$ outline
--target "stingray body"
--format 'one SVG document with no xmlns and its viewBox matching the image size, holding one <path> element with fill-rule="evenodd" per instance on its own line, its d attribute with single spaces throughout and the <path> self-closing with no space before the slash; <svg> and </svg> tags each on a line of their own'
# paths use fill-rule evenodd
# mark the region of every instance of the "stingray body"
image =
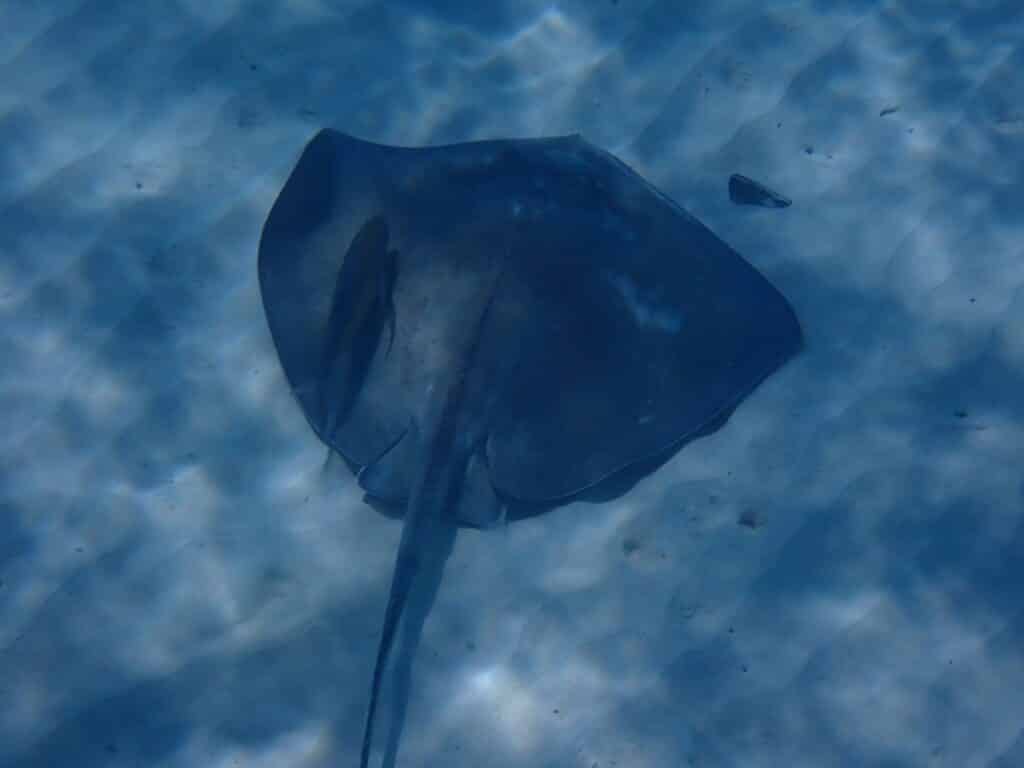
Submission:
<svg viewBox="0 0 1024 768">
<path fill-rule="evenodd" d="M 415 149 L 380 146 L 325 129 L 309 142 L 268 216 L 260 242 L 259 277 L 267 319 L 286 377 L 316 435 L 358 469 L 357 480 L 370 496 L 405 502 L 404 523 L 373 679 L 360 765 L 368 765 L 378 693 L 411 588 L 429 568 L 439 572 L 457 525 L 488 526 L 502 520 L 507 503 L 556 504 L 645 459 L 670 450 L 722 423 L 739 401 L 800 348 L 801 334 L 793 310 L 779 292 L 723 241 L 614 157 L 576 136 L 526 140 L 500 140 Z M 393 764 L 398 740 L 394 736 L 384 760 Z"/>
</svg>

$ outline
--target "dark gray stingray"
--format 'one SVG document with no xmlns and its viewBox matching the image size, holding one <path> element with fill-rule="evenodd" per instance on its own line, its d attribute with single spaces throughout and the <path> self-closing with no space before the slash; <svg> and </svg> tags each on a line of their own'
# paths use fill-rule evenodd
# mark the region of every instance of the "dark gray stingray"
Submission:
<svg viewBox="0 0 1024 768">
<path fill-rule="evenodd" d="M 404 525 L 374 671 L 360 765 L 367 766 L 379 689 L 411 589 L 428 581 L 427 596 L 404 621 L 403 678 L 458 525 L 485 527 L 502 521 L 509 503 L 553 505 L 720 426 L 739 401 L 800 348 L 801 333 L 793 311 L 782 295 L 728 245 L 617 159 L 576 136 L 527 140 L 502 140 L 413 149 L 379 146 L 325 129 L 308 144 L 267 218 L 260 243 L 259 276 L 266 316 L 285 373 L 310 424 L 321 439 L 356 468 L 358 481 L 369 496 L 405 502 Z M 394 764 L 405 698 L 396 707 L 384 764 Z"/>
</svg>

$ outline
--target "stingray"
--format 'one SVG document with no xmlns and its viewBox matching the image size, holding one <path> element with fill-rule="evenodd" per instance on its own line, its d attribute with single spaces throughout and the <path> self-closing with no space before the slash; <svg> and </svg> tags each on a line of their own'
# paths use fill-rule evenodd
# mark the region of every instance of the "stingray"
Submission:
<svg viewBox="0 0 1024 768">
<path fill-rule="evenodd" d="M 410 618 L 410 594 L 421 581 L 437 585 L 458 526 L 485 528 L 502 523 L 515 505 L 556 506 L 719 427 L 746 395 L 801 348 L 801 331 L 790 304 L 759 272 L 701 223 L 612 155 L 576 135 L 524 140 L 493 140 L 423 148 L 400 148 L 369 143 L 332 130 L 322 130 L 308 143 L 267 217 L 259 246 L 259 279 L 266 318 L 286 377 L 314 433 L 353 468 L 366 497 L 403 505 L 403 527 L 372 678 L 360 763 L 368 766 L 380 687 L 399 633 L 407 638 L 401 675 L 407 678 L 411 649 L 430 605 L 418 603 Z M 405 701 L 397 705 L 383 764 L 394 764 Z"/>
</svg>

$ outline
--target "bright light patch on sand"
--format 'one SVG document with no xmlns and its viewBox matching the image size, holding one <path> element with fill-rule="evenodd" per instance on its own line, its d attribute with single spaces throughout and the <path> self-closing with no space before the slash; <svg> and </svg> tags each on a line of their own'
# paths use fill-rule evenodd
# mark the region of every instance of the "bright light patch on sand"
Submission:
<svg viewBox="0 0 1024 768">
<path fill-rule="evenodd" d="M 301 496 L 308 495 L 309 489 L 314 487 L 322 471 L 327 450 L 319 441 L 307 440 L 290 452 L 282 461 L 277 463 L 264 480 L 264 488 L 275 497 L 297 503 Z M 346 483 L 346 487 L 355 485 L 353 483 Z"/>
<path fill-rule="evenodd" d="M 607 552 L 620 534 L 622 526 L 635 516 L 635 511 L 630 505 L 619 502 L 606 504 L 603 510 L 590 515 L 584 524 L 573 518 L 572 510 L 567 510 L 561 521 L 568 527 L 561 534 L 566 545 L 550 552 L 550 560 L 540 572 L 539 583 L 545 588 L 555 592 L 572 591 L 588 588 L 600 582 L 614 562 L 607 558 L 594 556 L 594 552 Z"/>
<path fill-rule="evenodd" d="M 222 508 L 223 500 L 216 484 L 202 465 L 188 465 L 180 468 L 175 474 L 172 483 L 159 487 L 151 493 L 140 494 L 143 509 L 148 511 L 151 524 L 179 538 L 184 534 L 191 536 L 203 533 L 215 519 L 217 510 Z"/>
<path fill-rule="evenodd" d="M 827 599 L 816 599 L 806 606 L 809 615 L 814 615 L 817 625 L 838 628 L 850 626 L 867 616 L 880 605 L 883 599 L 882 595 L 871 591 L 860 592 L 847 598 L 831 597 Z"/>
<path fill-rule="evenodd" d="M 117 156 L 117 163 L 95 181 L 94 194 L 86 201 L 77 202 L 97 211 L 108 211 L 138 200 L 139 196 L 156 196 L 167 193 L 186 171 L 187 164 L 215 131 L 224 107 L 235 96 L 229 89 L 217 87 L 208 87 L 194 93 L 189 102 L 173 106 L 163 111 L 158 122 L 132 131 L 136 134 Z"/>
<path fill-rule="evenodd" d="M 542 730 L 539 716 L 542 710 L 527 688 L 504 668 L 493 666 L 479 671 L 472 676 L 460 698 L 460 709 L 485 713 L 495 724 L 495 733 L 505 741 L 501 748 L 509 751 L 520 750 L 528 752 L 535 749 Z"/>
<path fill-rule="evenodd" d="M 535 78 L 545 79 L 556 73 L 572 72 L 592 66 L 604 52 L 583 29 L 558 9 L 549 7 L 539 14 L 532 22 L 520 28 L 497 47 L 516 64 L 517 71 L 524 80 Z"/>
<path fill-rule="evenodd" d="M 108 369 L 96 365 L 90 372 L 88 386 L 77 393 L 77 404 L 86 410 L 89 419 L 94 423 L 111 423 L 120 418 L 125 408 L 134 398 L 124 387 L 120 378 L 116 376 Z"/>
</svg>

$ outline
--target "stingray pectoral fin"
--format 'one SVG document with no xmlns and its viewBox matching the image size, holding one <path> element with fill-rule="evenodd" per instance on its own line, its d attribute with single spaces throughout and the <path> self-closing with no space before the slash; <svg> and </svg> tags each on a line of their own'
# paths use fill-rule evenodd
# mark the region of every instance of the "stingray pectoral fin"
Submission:
<svg viewBox="0 0 1024 768">
<path fill-rule="evenodd" d="M 474 452 L 468 460 L 461 492 L 455 510 L 456 519 L 459 525 L 483 529 L 496 527 L 504 522 L 506 517 L 506 505 L 497 494 L 491 482 L 488 468 L 484 456 L 479 452 Z"/>
<path fill-rule="evenodd" d="M 400 503 L 408 498 L 410 483 L 410 469 L 414 464 L 414 450 L 415 442 L 407 432 L 380 457 L 361 469 L 356 477 L 361 488 L 370 496 L 389 502 Z"/>
</svg>

